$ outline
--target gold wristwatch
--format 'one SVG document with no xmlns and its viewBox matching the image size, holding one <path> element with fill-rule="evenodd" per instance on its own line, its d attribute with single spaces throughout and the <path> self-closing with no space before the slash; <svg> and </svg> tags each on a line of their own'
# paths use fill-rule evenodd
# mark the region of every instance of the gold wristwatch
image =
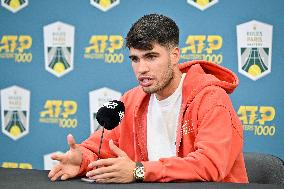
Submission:
<svg viewBox="0 0 284 189">
<path fill-rule="evenodd" d="M 136 182 L 143 182 L 144 178 L 144 175 L 145 173 L 143 164 L 140 162 L 136 162 L 136 166 L 134 170 L 133 171 L 134 179 L 135 177 Z"/>
</svg>

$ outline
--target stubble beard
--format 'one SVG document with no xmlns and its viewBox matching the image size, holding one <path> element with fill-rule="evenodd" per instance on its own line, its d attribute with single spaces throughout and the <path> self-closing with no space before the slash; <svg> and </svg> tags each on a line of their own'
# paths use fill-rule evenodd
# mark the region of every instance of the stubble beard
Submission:
<svg viewBox="0 0 284 189">
<path fill-rule="evenodd" d="M 146 93 L 151 94 L 156 93 L 162 90 L 168 86 L 171 82 L 173 78 L 173 68 L 171 63 L 169 60 L 168 64 L 168 68 L 166 72 L 162 74 L 162 78 L 160 82 L 158 80 L 158 82 L 155 86 L 151 87 L 152 86 L 145 88 L 143 86 L 143 91 Z"/>
</svg>

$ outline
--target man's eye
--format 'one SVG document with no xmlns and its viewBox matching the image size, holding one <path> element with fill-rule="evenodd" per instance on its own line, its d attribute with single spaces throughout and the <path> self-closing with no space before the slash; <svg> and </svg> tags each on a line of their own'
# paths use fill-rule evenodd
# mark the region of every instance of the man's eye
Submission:
<svg viewBox="0 0 284 189">
<path fill-rule="evenodd" d="M 138 58 L 130 58 L 132 62 L 135 62 L 135 64 L 138 60 Z"/>
<path fill-rule="evenodd" d="M 147 59 L 152 60 L 156 58 L 158 56 L 153 55 L 149 55 L 148 57 L 147 55 Z"/>
</svg>

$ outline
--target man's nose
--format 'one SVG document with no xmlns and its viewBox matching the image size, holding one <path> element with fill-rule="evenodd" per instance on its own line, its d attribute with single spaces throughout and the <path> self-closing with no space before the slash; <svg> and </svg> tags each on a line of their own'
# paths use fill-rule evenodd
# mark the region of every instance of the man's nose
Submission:
<svg viewBox="0 0 284 189">
<path fill-rule="evenodd" d="M 140 62 L 138 64 L 138 68 L 137 69 L 138 73 L 142 74 L 145 73 L 149 72 L 150 69 L 149 68 L 148 62 L 146 61 L 140 60 Z"/>
</svg>

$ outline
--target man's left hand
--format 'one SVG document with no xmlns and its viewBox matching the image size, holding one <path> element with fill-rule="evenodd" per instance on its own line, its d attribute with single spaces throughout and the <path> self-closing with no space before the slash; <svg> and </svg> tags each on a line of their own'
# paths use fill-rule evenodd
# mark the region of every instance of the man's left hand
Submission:
<svg viewBox="0 0 284 189">
<path fill-rule="evenodd" d="M 133 171 L 135 167 L 135 162 L 132 161 L 127 155 L 127 154 L 115 145 L 111 139 L 109 142 L 109 146 L 112 151 L 117 155 L 117 158 L 100 159 L 89 164 L 88 167 L 95 170 L 88 171 L 86 175 L 86 176 L 94 180 L 98 183 L 127 183 L 134 182 L 135 180 L 133 175 Z"/>
</svg>

